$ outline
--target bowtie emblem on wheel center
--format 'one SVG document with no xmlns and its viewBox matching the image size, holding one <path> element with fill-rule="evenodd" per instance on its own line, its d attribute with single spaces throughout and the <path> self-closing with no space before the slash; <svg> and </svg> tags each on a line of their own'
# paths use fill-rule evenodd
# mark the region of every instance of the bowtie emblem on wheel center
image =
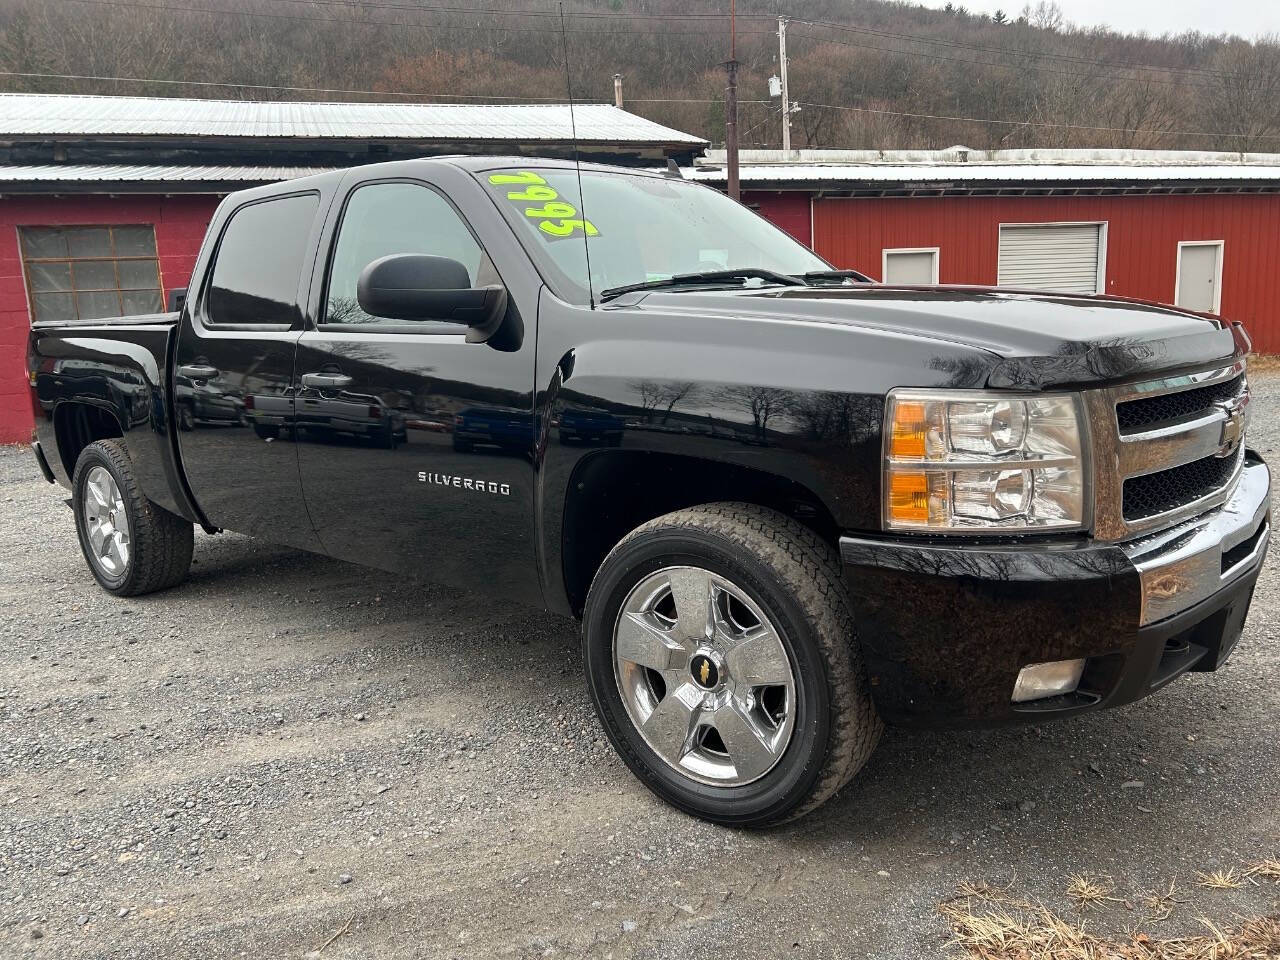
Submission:
<svg viewBox="0 0 1280 960">
<path fill-rule="evenodd" d="M 712 658 L 705 653 L 698 653 L 690 660 L 690 671 L 696 683 L 704 689 L 711 690 L 718 686 L 720 681 L 720 669 Z"/>
</svg>

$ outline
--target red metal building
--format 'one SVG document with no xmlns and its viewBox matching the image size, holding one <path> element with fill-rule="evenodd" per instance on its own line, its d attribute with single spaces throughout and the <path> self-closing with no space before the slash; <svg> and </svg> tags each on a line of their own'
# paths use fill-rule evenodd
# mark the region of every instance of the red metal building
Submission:
<svg viewBox="0 0 1280 960">
<path fill-rule="evenodd" d="M 575 138 L 568 107 L 556 104 L 498 106 L 400 103 L 264 103 L 169 99 L 0 94 L 0 444 L 29 440 L 33 419 L 24 361 L 31 318 L 83 319 L 162 310 L 166 291 L 186 285 L 211 214 L 224 194 L 249 186 L 360 163 L 446 153 L 481 153 L 571 156 L 576 149 L 592 160 L 653 166 L 671 159 L 688 165 L 706 142 L 605 104 L 577 105 Z"/>
<path fill-rule="evenodd" d="M 1129 151 L 976 151 L 956 148 L 935 152 L 747 151 L 742 156 L 743 200 L 834 263 L 892 282 L 992 284 L 1133 296 L 1203 309 L 1245 322 L 1260 353 L 1280 350 L 1280 156 Z M 32 316 L 93 317 L 160 309 L 166 290 L 186 285 L 207 223 L 221 197 L 234 189 L 357 163 L 449 151 L 567 155 L 572 147 L 567 109 L 557 105 L 498 107 L 410 104 L 258 104 L 223 101 L 0 95 L 0 443 L 26 441 L 33 421 L 25 375 L 25 346 Z M 684 164 L 687 176 L 719 187 L 724 184 L 723 154 L 710 151 L 694 162 L 704 142 L 610 107 L 583 105 L 577 111 L 578 146 L 593 159 L 655 166 L 670 157 Z"/>
<path fill-rule="evenodd" d="M 1178 304 L 1244 322 L 1260 353 L 1280 351 L 1280 156 L 1136 151 L 1003 151 L 991 154 L 954 148 L 936 152 L 803 151 L 786 158 L 773 151 L 744 152 L 740 172 L 746 202 L 840 267 L 853 268 L 885 281 L 1018 286 L 1110 294 Z M 724 182 L 723 155 L 711 151 L 692 176 L 716 186 Z"/>
</svg>

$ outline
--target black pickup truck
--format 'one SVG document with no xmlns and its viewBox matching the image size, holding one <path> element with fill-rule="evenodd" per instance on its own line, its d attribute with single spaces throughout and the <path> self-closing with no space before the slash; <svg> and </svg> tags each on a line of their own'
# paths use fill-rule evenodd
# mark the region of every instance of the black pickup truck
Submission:
<svg viewBox="0 0 1280 960">
<path fill-rule="evenodd" d="M 1245 444 L 1248 339 L 1239 325 L 1150 303 L 998 289 L 882 286 L 832 266 L 724 195 L 664 174 L 529 159 L 445 158 L 368 166 L 236 193 L 216 211 L 181 313 L 33 326 L 29 354 L 39 464 L 48 479 L 70 486 L 80 543 L 102 588 L 126 596 L 178 585 L 192 560 L 193 528 L 234 530 L 353 562 L 529 602 L 582 619 L 584 671 L 605 731 L 640 780 L 683 810 L 724 823 L 769 824 L 810 811 L 856 775 L 888 722 L 949 727 L 1043 721 L 1137 700 L 1187 671 L 1217 669 L 1240 636 L 1269 539 L 1269 469 Z"/>
</svg>

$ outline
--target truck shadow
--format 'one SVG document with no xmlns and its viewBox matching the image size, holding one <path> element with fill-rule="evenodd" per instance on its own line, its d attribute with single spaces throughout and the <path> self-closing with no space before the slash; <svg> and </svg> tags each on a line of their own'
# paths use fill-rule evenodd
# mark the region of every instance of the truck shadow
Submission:
<svg viewBox="0 0 1280 960">
<path fill-rule="evenodd" d="M 1273 822 L 1250 822 L 1240 798 L 1255 798 L 1276 786 L 1280 767 L 1268 715 L 1276 708 L 1274 689 L 1246 663 L 1261 650 L 1257 629 L 1250 629 L 1223 675 L 1187 676 L 1154 697 L 1130 706 L 1051 724 L 961 732 L 890 729 L 862 773 L 828 804 L 799 822 L 760 834 L 768 844 L 785 844 L 794 856 L 828 857 L 834 849 L 854 867 L 865 857 L 888 868 L 997 880 L 1010 873 L 1072 868 L 1120 871 L 1140 862 L 1153 876 L 1166 868 L 1207 865 L 1221 853 L 1221 837 L 1205 826 L 1216 818 L 1240 819 L 1232 834 L 1280 835 Z M 199 541 L 191 583 L 163 596 L 180 597 L 185 590 L 226 592 L 253 606 L 267 622 L 299 617 L 298 599 L 308 599 L 309 618 L 338 635 L 327 642 L 363 647 L 374 642 L 390 668 L 418 667 L 444 684 L 476 683 L 493 692 L 488 723 L 498 730 L 554 701 L 557 711 L 580 711 L 584 723 L 600 735 L 582 679 L 577 623 L 557 616 L 318 556 L 230 535 Z M 621 791 L 645 791 L 619 763 L 609 766 Z M 457 654 L 482 636 L 487 655 L 458 666 Z M 452 614 L 444 631 L 432 636 L 421 629 L 446 608 Z M 654 800 L 652 816 L 685 818 Z"/>
</svg>

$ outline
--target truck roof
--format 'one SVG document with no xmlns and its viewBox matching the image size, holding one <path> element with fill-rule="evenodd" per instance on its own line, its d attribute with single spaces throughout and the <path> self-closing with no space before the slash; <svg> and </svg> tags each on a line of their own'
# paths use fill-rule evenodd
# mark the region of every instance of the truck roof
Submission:
<svg viewBox="0 0 1280 960">
<path fill-rule="evenodd" d="M 402 175 L 407 168 L 420 167 L 426 169 L 450 166 L 472 173 L 510 167 L 576 169 L 575 161 L 546 157 L 483 155 L 443 155 L 411 159 L 386 161 L 333 170 L 313 175 L 259 186 L 236 192 L 235 196 L 256 195 L 264 196 L 298 192 L 329 184 L 354 170 L 365 171 L 375 176 L 380 169 L 393 170 Z M 583 171 L 620 173 L 651 176 L 663 175 L 661 171 L 650 168 L 583 162 L 579 165 Z"/>
</svg>

